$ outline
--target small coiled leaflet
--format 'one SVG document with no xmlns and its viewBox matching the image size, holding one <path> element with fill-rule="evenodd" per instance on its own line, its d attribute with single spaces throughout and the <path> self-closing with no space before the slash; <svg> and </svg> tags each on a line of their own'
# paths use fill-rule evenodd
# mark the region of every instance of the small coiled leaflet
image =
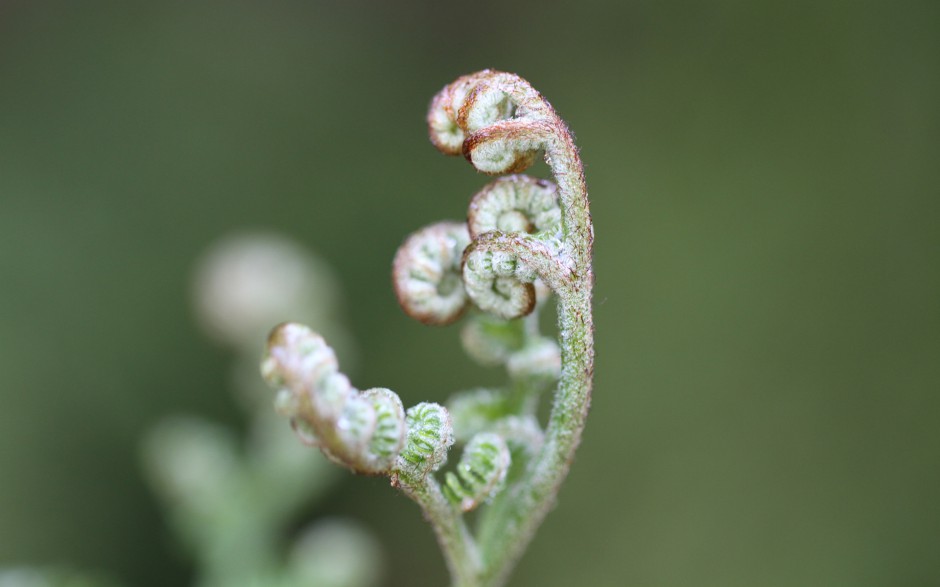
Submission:
<svg viewBox="0 0 940 587">
<path fill-rule="evenodd" d="M 503 484 L 511 462 L 510 451 L 504 440 L 497 434 L 490 432 L 483 432 L 473 437 L 465 448 L 461 459 L 456 468 L 456 473 L 448 472 L 445 476 L 444 494 L 464 512 L 470 511 L 499 491 Z"/>
<path fill-rule="evenodd" d="M 472 198 L 468 211 L 468 227 L 470 236 L 473 240 L 483 233 L 498 230 L 504 232 L 546 233 L 553 234 L 560 229 L 561 212 L 557 196 L 557 187 L 554 183 L 524 175 L 513 175 L 493 180 Z"/>
<path fill-rule="evenodd" d="M 269 384 L 277 390 L 275 405 L 279 412 L 291 418 L 291 422 L 303 441 L 319 446 L 322 452 L 332 460 L 357 472 L 375 474 L 387 472 L 394 464 L 405 443 L 405 413 L 399 397 L 392 391 L 381 388 L 358 392 L 339 370 L 334 352 L 321 337 L 303 325 L 286 323 L 276 327 L 270 335 L 266 355 L 262 363 L 262 373 Z"/>
<path fill-rule="evenodd" d="M 430 138 L 435 147 L 444 154 L 453 155 L 460 155 L 466 136 L 466 121 L 463 125 L 458 122 L 460 109 L 466 102 L 468 97 L 480 82 L 493 74 L 489 69 L 463 76 L 443 88 L 432 100 L 427 117 Z M 511 117 L 514 113 L 509 104 L 504 102 L 506 107 L 491 114 L 494 119 L 505 119 Z"/>
<path fill-rule="evenodd" d="M 407 410 L 406 418 L 407 436 L 405 444 L 398 457 L 392 479 L 392 484 L 397 486 L 402 485 L 413 486 L 423 483 L 426 477 L 446 463 L 448 449 L 454 444 L 454 435 L 450 415 L 445 408 L 436 403 L 422 402 Z"/>
<path fill-rule="evenodd" d="M 489 249 L 476 249 L 468 252 L 464 259 L 463 274 L 464 283 L 467 293 L 478 307 L 500 318 L 511 319 L 530 314 L 535 307 L 536 295 L 534 285 L 535 273 L 519 262 L 516 256 L 508 252 Z"/>
<path fill-rule="evenodd" d="M 453 155 L 462 154 L 480 171 L 493 175 L 521 172 L 530 166 L 552 138 L 557 117 L 548 102 L 522 78 L 513 74 L 490 70 L 484 70 L 457 79 L 439 92 L 432 101 L 427 117 L 431 142 L 443 153 Z"/>
<path fill-rule="evenodd" d="M 471 240 L 465 224 L 456 222 L 440 222 L 424 228 L 410 235 L 399 248 L 395 256 L 392 273 L 394 289 L 399 303 L 406 314 L 426 324 L 445 325 L 457 320 L 467 307 L 467 297 L 460 275 L 462 253 Z"/>
</svg>

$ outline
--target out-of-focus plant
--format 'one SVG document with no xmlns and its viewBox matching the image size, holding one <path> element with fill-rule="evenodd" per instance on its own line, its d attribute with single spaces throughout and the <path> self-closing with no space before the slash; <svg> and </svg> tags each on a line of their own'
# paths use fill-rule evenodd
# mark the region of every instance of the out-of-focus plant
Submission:
<svg viewBox="0 0 940 587">
<path fill-rule="evenodd" d="M 61 570 L 47 570 L 23 567 L 25 568 L 18 568 L 0 569 L 0 587 L 112 587 L 116 584 L 104 578 L 92 575 Z"/>
<path fill-rule="evenodd" d="M 377 584 L 381 563 L 380 552 L 371 535 L 349 521 L 334 519 L 319 520 L 306 529 L 285 555 L 288 530 L 297 523 L 297 514 L 333 484 L 336 469 L 301 448 L 272 412 L 256 368 L 260 335 L 274 320 L 305 319 L 336 335 L 348 350 L 342 326 L 337 322 L 338 289 L 331 270 L 321 261 L 284 238 L 268 235 L 240 235 L 221 241 L 205 254 L 195 273 L 194 299 L 197 317 L 205 330 L 236 353 L 232 382 L 251 420 L 247 438 L 242 442 L 232 430 L 191 416 L 173 417 L 159 424 L 146 439 L 144 455 L 151 481 L 168 508 L 174 528 L 196 562 L 199 587 L 369 587 Z"/>
<path fill-rule="evenodd" d="M 477 170 L 494 175 L 522 172 L 543 152 L 555 182 L 517 175 L 497 179 L 482 189 L 470 202 L 467 222 L 439 222 L 412 234 L 400 247 L 393 264 L 393 280 L 399 303 L 407 314 L 427 324 L 449 325 L 473 307 L 461 335 L 467 353 L 482 363 L 506 365 L 510 381 L 501 389 L 472 389 L 455 394 L 446 407 L 424 402 L 405 410 L 397 394 L 384 387 L 358 391 L 340 371 L 336 355 L 319 334 L 299 323 L 284 323 L 272 331 L 261 371 L 276 392 L 275 404 L 305 443 L 318 447 L 331 460 L 358 473 L 389 476 L 392 484 L 418 503 L 434 529 L 456 587 L 489 587 L 503 584 L 553 503 L 578 446 L 589 406 L 593 372 L 592 269 L 593 232 L 581 161 L 567 126 L 538 92 L 517 75 L 487 70 L 459 78 L 434 97 L 428 116 L 431 141 L 443 154 L 464 155 Z M 535 311 L 553 291 L 557 297 L 559 343 L 540 334 Z M 540 394 L 555 387 L 552 412 L 544 429 L 536 416 Z M 438 481 L 434 474 L 445 465 L 450 447 L 457 442 L 464 446 L 460 461 Z M 487 502 L 472 528 L 464 514 Z"/>
</svg>

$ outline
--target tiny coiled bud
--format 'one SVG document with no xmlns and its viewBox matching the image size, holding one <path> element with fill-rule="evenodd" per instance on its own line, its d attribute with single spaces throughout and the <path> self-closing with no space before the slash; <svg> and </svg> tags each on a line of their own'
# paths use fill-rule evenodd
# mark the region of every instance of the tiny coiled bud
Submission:
<svg viewBox="0 0 940 587">
<path fill-rule="evenodd" d="M 376 415 L 376 421 L 375 430 L 370 441 L 369 449 L 371 454 L 375 455 L 380 462 L 390 462 L 397 457 L 404 445 L 405 439 L 405 426 L 401 424 L 406 421 L 405 413 L 399 396 L 387 388 L 373 388 L 363 392 L 363 397 L 371 403 Z"/>
<path fill-rule="evenodd" d="M 276 391 L 275 406 L 279 412 L 291 418 L 292 426 L 304 443 L 318 446 L 327 457 L 358 472 L 373 474 L 387 472 L 395 462 L 405 442 L 405 419 L 403 407 L 397 395 L 386 389 L 374 389 L 361 393 L 351 385 L 345 375 L 339 372 L 335 354 L 321 337 L 303 325 L 287 323 L 275 328 L 269 338 L 268 349 L 261 368 L 263 376 Z"/>
<path fill-rule="evenodd" d="M 557 186 L 552 182 L 523 175 L 512 175 L 494 180 L 474 196 L 470 204 L 468 214 L 468 226 L 471 238 L 475 238 L 483 233 L 495 230 L 506 232 L 555 232 L 560 228 L 561 218 L 561 210 L 558 201 Z"/>
<path fill-rule="evenodd" d="M 510 451 L 505 441 L 497 434 L 488 431 L 475 435 L 465 448 L 461 459 L 456 468 L 456 473 L 448 472 L 445 477 L 444 494 L 464 512 L 470 511 L 497 493 L 504 483 L 511 462 Z"/>
<path fill-rule="evenodd" d="M 406 314 L 426 324 L 443 325 L 453 322 L 463 313 L 467 303 L 467 296 L 459 274 L 463 251 L 471 241 L 465 224 L 456 222 L 440 222 L 424 228 L 409 236 L 397 251 L 393 264 L 393 284 L 398 302 Z"/>
<path fill-rule="evenodd" d="M 557 118 L 548 102 L 523 79 L 513 74 L 488 69 L 459 78 L 442 89 L 431 102 L 428 115 L 429 134 L 432 142 L 441 152 L 451 155 L 463 154 L 479 171 L 493 175 L 522 171 L 531 165 L 553 135 L 552 130 Z"/>
<path fill-rule="evenodd" d="M 517 318 L 531 313 L 535 306 L 536 296 L 534 285 L 535 274 L 518 261 L 512 253 L 477 248 L 466 255 L 463 268 L 464 283 L 468 295 L 479 308 L 496 316 L 505 319 Z"/>
<path fill-rule="evenodd" d="M 430 139 L 437 149 L 445 154 L 457 156 L 461 154 L 462 146 L 466 136 L 465 131 L 458 122 L 459 113 L 467 98 L 481 79 L 491 74 L 489 70 L 478 72 L 463 76 L 446 86 L 432 99 L 427 118 Z"/>
<path fill-rule="evenodd" d="M 453 429 L 450 416 L 447 410 L 439 404 L 424 402 L 414 406 L 407 411 L 406 418 L 407 435 L 404 447 L 399 454 L 393 479 L 393 484 L 398 485 L 402 484 L 412 486 L 423 483 L 426 477 L 446 463 L 448 450 L 454 442 Z"/>
</svg>

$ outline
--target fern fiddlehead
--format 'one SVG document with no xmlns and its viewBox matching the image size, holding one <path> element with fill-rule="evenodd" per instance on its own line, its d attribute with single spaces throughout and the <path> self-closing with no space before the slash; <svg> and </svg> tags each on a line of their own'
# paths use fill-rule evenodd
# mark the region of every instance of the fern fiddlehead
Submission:
<svg viewBox="0 0 940 587">
<path fill-rule="evenodd" d="M 364 474 L 384 474 L 422 507 L 441 544 L 456 587 L 501 586 L 554 501 L 578 445 L 589 406 L 593 372 L 593 323 L 591 314 L 593 233 L 581 162 L 568 129 L 548 102 L 523 79 L 513 74 L 486 70 L 458 78 L 433 97 L 427 119 L 431 142 L 446 155 L 462 155 L 478 170 L 489 175 L 516 174 L 494 180 L 471 199 L 467 223 L 443 222 L 426 227 L 407 238 L 395 256 L 392 275 L 398 301 L 405 313 L 427 324 L 443 325 L 456 321 L 475 305 L 461 336 L 468 353 L 484 364 L 504 364 L 511 379 L 505 388 L 462 392 L 449 404 L 453 414 L 438 404 L 421 403 L 404 412 L 396 394 L 386 389 L 358 392 L 342 374 L 323 339 L 297 325 L 281 325 L 272 335 L 262 370 L 279 393 L 276 403 L 304 436 L 335 461 Z M 533 313 L 551 291 L 557 296 L 559 343 L 538 334 L 538 322 Z M 454 441 L 466 444 L 455 470 L 445 472 L 443 486 L 434 478 Z M 555 384 L 552 411 L 544 430 L 536 417 L 538 393 Z M 555 182 L 517 175 L 534 163 L 542 152 Z M 472 533 L 461 514 L 489 502 Z"/>
<path fill-rule="evenodd" d="M 399 249 L 393 262 L 393 283 L 400 306 L 409 316 L 427 324 L 444 325 L 457 320 L 463 312 L 467 303 L 466 293 L 460 278 L 460 270 L 462 255 L 470 240 L 466 224 L 456 222 L 441 222 L 425 228 L 411 235 Z"/>
<path fill-rule="evenodd" d="M 457 472 L 448 472 L 446 476 L 445 495 L 465 512 L 473 510 L 483 501 L 489 498 L 501 488 L 509 468 L 511 460 L 509 449 L 505 440 L 498 434 L 491 432 L 481 432 L 473 437 L 466 446 L 460 462 L 457 466 Z"/>
</svg>

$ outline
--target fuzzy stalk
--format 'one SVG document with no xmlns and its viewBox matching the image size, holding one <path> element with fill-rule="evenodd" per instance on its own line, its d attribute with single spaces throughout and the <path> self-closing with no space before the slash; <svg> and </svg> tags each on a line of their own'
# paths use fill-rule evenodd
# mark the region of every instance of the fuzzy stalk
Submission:
<svg viewBox="0 0 940 587">
<path fill-rule="evenodd" d="M 485 570 L 484 586 L 491 587 L 503 585 L 509 573 L 528 546 L 538 527 L 554 504 L 561 484 L 567 475 L 581 436 L 590 403 L 594 357 L 590 286 L 585 289 L 561 297 L 559 301 L 559 320 L 563 367 L 542 449 L 531 463 L 523 480 L 490 511 L 480 532 Z"/>
<path fill-rule="evenodd" d="M 424 482 L 413 485 L 403 485 L 399 488 L 421 508 L 425 518 L 431 525 L 443 554 L 453 582 L 453 587 L 484 587 L 483 578 L 484 570 L 479 549 L 459 512 L 445 497 L 439 484 L 432 476 L 428 476 Z"/>
</svg>

